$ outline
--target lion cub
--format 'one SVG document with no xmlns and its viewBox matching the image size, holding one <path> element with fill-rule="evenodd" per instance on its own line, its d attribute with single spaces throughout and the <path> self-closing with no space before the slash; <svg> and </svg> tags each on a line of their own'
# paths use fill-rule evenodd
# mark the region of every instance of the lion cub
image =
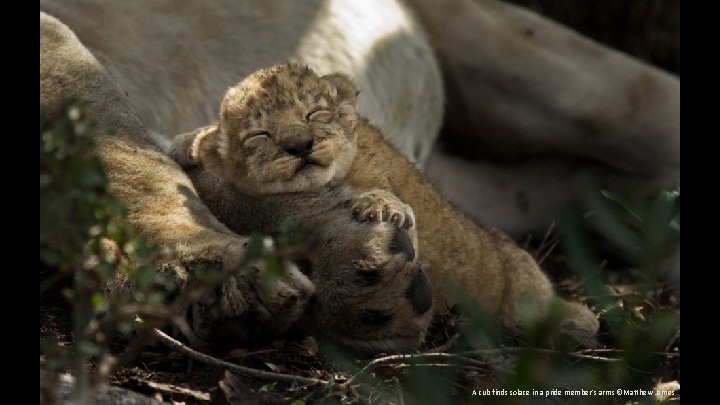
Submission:
<svg viewBox="0 0 720 405">
<path fill-rule="evenodd" d="M 176 138 L 171 154 L 187 171 L 200 196 L 219 219 L 239 234 L 276 232 L 283 218 L 294 218 L 313 236 L 318 247 L 311 259 L 316 298 L 308 307 L 301 322 L 314 332 L 320 330 L 352 348 L 368 352 L 413 350 L 421 341 L 432 315 L 442 315 L 461 301 L 453 289 L 460 286 L 479 308 L 509 328 L 524 328 L 543 318 L 557 301 L 562 315 L 559 331 L 590 344 L 600 324 L 588 307 L 556 298 L 551 284 L 532 257 L 499 231 L 482 228 L 455 210 L 418 170 L 384 139 L 380 131 L 354 110 L 357 93 L 349 78 L 337 74 L 318 76 L 305 67 L 288 63 L 256 72 L 226 93 L 218 125 Z M 415 258 L 430 265 L 425 271 L 416 263 Z"/>
<path fill-rule="evenodd" d="M 340 74 L 320 76 L 305 66 L 288 63 L 255 72 L 227 91 L 221 105 L 219 122 L 215 125 L 175 137 L 169 153 L 187 172 L 202 199 L 214 214 L 233 231 L 241 234 L 278 232 L 284 220 L 293 219 L 317 246 L 309 252 L 310 269 L 305 268 L 319 296 L 310 311 L 313 315 L 305 323 L 329 324 L 315 321 L 327 317 L 333 327 L 320 332 L 358 351 L 403 351 L 418 347 L 432 316 L 432 290 L 422 266 L 415 261 L 417 254 L 417 232 L 412 209 L 388 191 L 369 187 L 357 188 L 346 185 L 344 181 L 357 153 L 356 111 L 357 90 L 350 78 Z M 345 322 L 334 320 L 341 309 Z"/>
<path fill-rule="evenodd" d="M 358 91 L 350 78 L 338 73 L 319 76 L 306 66 L 288 63 L 255 72 L 227 91 L 222 102 L 218 124 L 176 137 L 168 154 L 184 168 L 200 165 L 235 186 L 239 192 L 254 196 L 316 191 L 340 185 L 353 162 L 357 150 L 356 115 L 355 108 Z M 412 208 L 387 191 L 377 189 L 355 195 L 349 203 L 353 216 L 360 221 L 387 221 L 405 229 L 411 229 L 415 223 Z"/>
</svg>

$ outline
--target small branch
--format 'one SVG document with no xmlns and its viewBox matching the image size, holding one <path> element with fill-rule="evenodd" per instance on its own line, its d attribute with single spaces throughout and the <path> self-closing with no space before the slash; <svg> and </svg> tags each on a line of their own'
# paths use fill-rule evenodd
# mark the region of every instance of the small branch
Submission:
<svg viewBox="0 0 720 405">
<path fill-rule="evenodd" d="M 137 381 L 157 391 L 167 394 L 188 396 L 198 401 L 209 402 L 211 398 L 210 394 L 206 392 L 193 390 L 185 387 L 151 381 L 143 379 L 137 379 Z"/>
<path fill-rule="evenodd" d="M 673 345 L 680 336 L 680 328 L 678 327 L 673 336 L 670 340 L 665 347 L 665 352 L 669 352 Z"/>
<path fill-rule="evenodd" d="M 618 354 L 635 353 L 650 354 L 659 356 L 674 357 L 680 357 L 680 353 L 664 352 L 660 352 L 654 351 L 650 352 L 644 351 L 630 351 L 621 349 L 606 348 L 602 349 L 584 349 L 579 351 L 578 353 L 587 354 L 610 353 Z"/>
<path fill-rule="evenodd" d="M 503 347 L 505 348 L 491 349 L 483 349 L 461 352 L 460 355 L 468 356 L 501 353 L 515 353 L 530 352 L 553 355 L 564 355 L 580 359 L 597 361 L 602 362 L 617 362 L 622 361 L 622 359 L 614 358 L 610 358 L 585 354 L 581 352 L 567 352 L 555 350 L 539 348 L 511 347 Z"/>
<path fill-rule="evenodd" d="M 560 241 L 556 240 L 550 245 L 549 246 L 543 256 L 538 259 L 538 265 L 542 265 L 544 262 L 549 256 L 557 246 L 559 242 Z"/>
<path fill-rule="evenodd" d="M 536 252 L 536 256 L 539 256 L 538 261 L 539 266 L 544 262 L 559 243 L 559 239 L 560 233 L 556 233 L 551 239 L 551 236 L 556 224 L 554 220 L 549 226 Z"/>
<path fill-rule="evenodd" d="M 153 333 L 157 339 L 164 344 L 184 354 L 190 358 L 200 362 L 218 367 L 230 369 L 230 370 L 243 375 L 264 380 L 311 385 L 317 384 L 326 385 L 329 383 L 323 380 L 312 378 L 265 371 L 250 368 L 227 362 L 194 350 L 157 329 L 153 329 Z"/>
<path fill-rule="evenodd" d="M 277 352 L 277 349 L 262 349 L 264 350 L 260 350 L 243 353 L 239 354 L 235 354 L 232 352 L 230 352 L 229 357 L 238 358 L 242 358 L 255 356 L 263 354 L 267 354 Z"/>
<path fill-rule="evenodd" d="M 411 364 L 399 363 L 401 364 L 392 365 L 392 369 L 413 368 L 449 368 L 458 369 L 466 371 L 485 372 L 488 370 L 484 367 L 478 367 L 467 365 L 459 365 L 444 363 L 415 363 Z"/>
<path fill-rule="evenodd" d="M 620 362 L 624 359 L 614 358 L 609 358 L 600 356 L 588 355 L 574 352 L 570 352 L 565 354 L 575 358 L 585 360 L 590 360 L 594 361 L 611 363 Z M 562 351 L 558 354 L 563 353 Z M 549 352 L 548 352 L 550 354 L 554 354 Z"/>
<path fill-rule="evenodd" d="M 378 358 L 371 361 L 367 364 L 358 372 L 342 385 L 347 386 L 351 385 L 361 377 L 377 367 L 389 365 L 396 365 L 404 363 L 416 363 L 422 361 L 434 360 L 435 361 L 439 360 L 448 362 L 451 361 L 457 361 L 463 365 L 469 365 L 484 368 L 491 368 L 486 362 L 481 361 L 457 354 L 445 353 L 419 353 L 421 354 L 397 355 L 392 355 Z M 443 363 L 443 366 L 447 366 L 447 363 Z"/>
</svg>

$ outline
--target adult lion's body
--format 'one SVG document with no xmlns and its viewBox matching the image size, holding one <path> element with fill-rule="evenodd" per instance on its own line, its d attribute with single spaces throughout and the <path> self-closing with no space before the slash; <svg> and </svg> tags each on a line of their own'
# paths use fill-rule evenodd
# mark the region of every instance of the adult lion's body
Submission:
<svg viewBox="0 0 720 405">
<path fill-rule="evenodd" d="M 106 134 L 99 142 L 98 153 L 104 163 L 114 192 L 127 206 L 131 222 L 161 247 L 177 284 L 183 289 L 194 280 L 185 267 L 194 261 L 217 262 L 230 269 L 241 262 L 248 238 L 234 233 L 211 214 L 182 170 L 159 149 L 169 139 L 161 134 L 176 134 L 209 123 L 217 117 L 217 102 L 228 87 L 255 69 L 290 59 L 307 63 L 320 72 L 345 72 L 357 79 L 363 89 L 357 107 L 376 121 L 408 156 L 426 157 L 438 132 L 442 115 L 442 86 L 437 65 L 425 37 L 399 3 L 384 1 L 357 2 L 341 0 L 296 2 L 288 1 L 147 3 L 143 2 L 41 2 L 41 104 L 51 105 L 68 97 L 80 97 L 90 102 L 86 112 L 100 123 L 100 130 Z M 197 333 L 239 317 L 253 324 L 239 328 L 259 335 L 279 333 L 291 326 L 312 294 L 314 286 L 292 265 L 289 274 L 270 289 L 257 288 L 262 271 L 238 274 L 193 307 L 193 321 Z"/>
<path fill-rule="evenodd" d="M 553 296 L 552 287 L 531 256 L 498 231 L 482 229 L 456 211 L 407 159 L 385 141 L 381 133 L 355 111 L 356 89 L 350 78 L 339 74 L 319 76 L 309 67 L 289 62 L 256 71 L 228 90 L 221 104 L 218 123 L 175 138 L 169 153 L 187 171 L 204 202 L 221 221 L 240 234 L 280 232 L 284 221 L 292 220 L 312 241 L 305 272 L 316 285 L 316 299 L 309 306 L 304 321 L 313 334 L 329 334 L 354 349 L 400 351 L 416 349 L 428 325 L 432 301 L 436 301 L 435 312 L 443 315 L 456 298 L 446 289 L 454 284 L 464 287 L 465 293 L 493 317 L 512 329 L 525 326 L 548 312 Z M 565 304 L 567 321 L 572 325 L 572 333 L 583 338 L 593 337 L 599 325 L 591 311 L 576 304 Z M 431 284 L 415 260 L 430 264 L 427 270 L 433 280 Z M 413 210 L 423 218 L 419 223 Z"/>
<path fill-rule="evenodd" d="M 422 30 L 397 1 L 310 0 L 238 1 L 126 2 L 81 0 L 72 2 L 41 1 L 41 9 L 69 26 L 79 39 L 119 84 L 139 117 L 148 130 L 162 134 L 179 134 L 207 124 L 217 118 L 218 104 L 227 88 L 255 70 L 289 60 L 307 64 L 320 73 L 342 72 L 354 77 L 362 91 L 358 101 L 358 111 L 371 118 L 409 158 L 423 162 L 429 154 L 442 122 L 443 97 L 441 77 L 433 54 Z"/>
<path fill-rule="evenodd" d="M 405 0 L 415 13 L 409 13 L 398 1 L 286 0 L 150 2 L 70 1 L 42 0 L 41 10 L 61 20 L 80 38 L 74 47 L 89 50 L 120 86 L 146 129 L 162 134 L 177 134 L 206 124 L 216 117 L 217 102 L 227 87 L 254 70 L 290 59 L 307 63 L 322 74 L 337 70 L 357 79 L 361 91 L 358 107 L 406 157 L 420 165 L 449 198 L 473 219 L 499 227 L 519 239 L 529 232 L 542 232 L 576 201 L 575 182 L 588 177 L 601 186 L 632 198 L 676 185 L 679 178 L 679 78 L 597 43 L 525 9 L 497 0 Z M 432 147 L 443 116 L 443 86 L 447 97 L 447 124 L 462 134 L 469 155 L 492 156 L 493 160 L 463 160 Z M 442 83 L 438 70 L 438 60 L 442 62 Z M 430 46 L 424 30 L 430 33 Z"/>
<path fill-rule="evenodd" d="M 252 71 L 290 59 L 309 64 L 320 73 L 343 72 L 355 78 L 361 90 L 357 106 L 406 157 L 422 166 L 430 152 L 443 117 L 443 88 L 435 56 L 417 20 L 397 1 L 365 0 L 182 1 L 45 1 L 41 1 L 40 102 L 48 105 L 74 95 L 90 101 L 87 113 L 99 121 L 103 136 L 98 151 L 108 172 L 113 190 L 128 207 L 132 223 L 161 246 L 175 265 L 178 284 L 190 280 L 182 264 L 199 258 L 232 266 L 243 257 L 246 237 L 235 234 L 211 214 L 182 170 L 157 147 L 170 140 L 162 134 L 178 134 L 212 122 L 225 89 Z M 469 133 L 482 134 L 481 144 L 507 145 L 506 128 L 513 129 L 512 146 L 503 150 L 546 155 L 514 166 L 456 163 L 448 178 L 465 193 L 466 210 L 476 219 L 508 224 L 517 233 L 547 225 L 573 199 L 568 169 L 600 179 L 604 186 L 637 192 L 673 184 L 677 177 L 679 131 L 675 103 L 679 94 L 679 81 L 552 25 L 494 1 L 458 1 L 444 9 L 435 1 L 412 0 L 444 61 L 448 88 L 462 95 L 449 101 L 467 101 L 453 110 L 466 116 Z M 438 265 L 465 284 L 477 279 L 473 272 L 452 272 L 465 258 L 454 254 L 456 237 L 486 247 L 476 254 L 497 253 L 495 272 L 505 268 L 500 256 L 522 263 L 530 259 L 507 240 L 489 235 L 473 236 L 474 224 L 460 215 L 445 223 L 432 222 L 433 210 L 451 210 L 438 193 L 423 198 L 426 181 L 407 163 L 406 168 L 376 163 L 377 167 L 397 173 L 387 186 L 407 203 L 429 208 L 417 217 L 422 240 L 442 239 L 426 254 L 448 260 Z M 223 287 L 225 300 L 214 306 L 227 312 L 253 310 L 265 319 L 277 319 L 276 296 L 258 296 L 247 302 L 254 279 L 245 277 Z M 569 86 L 558 96 L 546 78 L 572 78 L 575 84 L 592 78 L 594 93 L 581 86 Z M 296 271 L 280 291 L 308 292 L 304 279 Z M 476 293 L 493 303 L 493 294 L 505 294 L 507 286 L 478 285 Z M 475 58 L 471 49 L 476 23 L 488 53 Z M 533 110 L 517 121 L 516 104 Z M 462 17 L 468 23 L 449 25 L 447 20 Z M 573 155 L 592 161 L 579 167 Z M 624 109 L 617 100 L 625 100 L 632 108 Z M 469 187 L 482 190 L 470 196 Z"/>
</svg>

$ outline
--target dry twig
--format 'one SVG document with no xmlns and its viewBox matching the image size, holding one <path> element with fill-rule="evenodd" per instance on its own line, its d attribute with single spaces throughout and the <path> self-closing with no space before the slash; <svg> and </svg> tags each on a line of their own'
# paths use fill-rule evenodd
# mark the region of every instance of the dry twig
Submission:
<svg viewBox="0 0 720 405">
<path fill-rule="evenodd" d="M 219 367 L 226 368 L 240 374 L 260 379 L 273 381 L 311 385 L 319 384 L 323 385 L 327 385 L 328 381 L 307 377 L 298 376 L 280 373 L 263 371 L 242 366 L 218 359 L 190 348 L 179 341 L 169 336 L 158 329 L 154 329 L 153 332 L 156 338 L 166 345 L 184 354 L 190 358 L 201 362 Z"/>
<path fill-rule="evenodd" d="M 362 376 L 374 369 L 381 366 L 403 364 L 408 363 L 413 364 L 424 361 L 444 361 L 445 363 L 424 363 L 426 366 L 431 365 L 435 366 L 441 364 L 445 367 L 452 361 L 457 361 L 459 365 L 469 365 L 487 369 L 491 367 L 486 362 L 482 361 L 458 354 L 446 353 L 419 353 L 421 354 L 394 355 L 386 356 L 374 359 L 367 364 L 360 371 L 355 374 L 347 381 L 342 386 L 348 386 L 356 382 Z"/>
</svg>

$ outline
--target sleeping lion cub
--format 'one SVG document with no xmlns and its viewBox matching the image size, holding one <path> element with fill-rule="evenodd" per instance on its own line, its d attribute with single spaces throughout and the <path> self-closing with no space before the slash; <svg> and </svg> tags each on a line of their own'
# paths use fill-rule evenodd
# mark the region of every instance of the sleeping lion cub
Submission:
<svg viewBox="0 0 720 405">
<path fill-rule="evenodd" d="M 356 350 L 366 352 L 395 352 L 412 350 L 420 344 L 433 314 L 444 314 L 455 302 L 445 289 L 450 285 L 460 285 L 485 310 L 505 325 L 515 329 L 529 324 L 546 313 L 554 297 L 551 285 L 530 256 L 497 230 L 485 231 L 453 209 L 406 159 L 384 140 L 378 130 L 355 112 L 357 90 L 350 79 L 340 74 L 319 76 L 305 66 L 289 63 L 254 72 L 225 94 L 218 124 L 176 137 L 169 154 L 187 170 L 200 196 L 219 219 L 239 234 L 277 232 L 284 219 L 293 218 L 311 237 L 310 267 L 306 270 L 316 289 L 316 299 L 309 303 L 302 324 L 308 331 L 327 335 Z M 563 331 L 584 341 L 595 335 L 599 322 L 585 306 L 560 300 L 564 311 Z M 430 264 L 427 277 L 415 258 Z"/>
<path fill-rule="evenodd" d="M 355 109 L 357 91 L 351 79 L 341 73 L 319 77 L 306 66 L 288 63 L 255 72 L 227 91 L 221 105 L 221 117 L 218 124 L 176 137 L 168 153 L 183 167 L 201 165 L 234 185 L 239 191 L 251 195 L 263 195 L 312 191 L 341 184 L 356 155 L 357 135 L 355 128 L 358 119 Z M 350 205 L 356 219 L 373 221 L 385 219 L 405 229 L 412 228 L 414 221 L 412 210 L 390 193 L 378 189 L 357 196 Z"/>
<path fill-rule="evenodd" d="M 221 117 L 218 124 L 176 137 L 169 153 L 188 173 L 201 197 L 216 216 L 236 233 L 276 233 L 286 219 L 293 219 L 317 246 L 309 252 L 310 267 L 303 268 L 315 285 L 318 297 L 308 310 L 314 320 L 328 318 L 334 327 L 312 331 L 327 335 L 357 351 L 401 351 L 411 349 L 420 344 L 431 318 L 432 292 L 426 274 L 415 260 L 417 249 L 417 233 L 412 209 L 392 194 L 382 189 L 355 189 L 342 183 L 354 160 L 357 149 L 356 87 L 348 77 L 338 74 L 319 76 L 306 67 L 294 64 L 283 64 L 253 73 L 227 92 L 221 105 Z M 340 312 L 344 322 L 336 320 Z M 400 330 L 403 336 L 393 336 Z"/>
</svg>

